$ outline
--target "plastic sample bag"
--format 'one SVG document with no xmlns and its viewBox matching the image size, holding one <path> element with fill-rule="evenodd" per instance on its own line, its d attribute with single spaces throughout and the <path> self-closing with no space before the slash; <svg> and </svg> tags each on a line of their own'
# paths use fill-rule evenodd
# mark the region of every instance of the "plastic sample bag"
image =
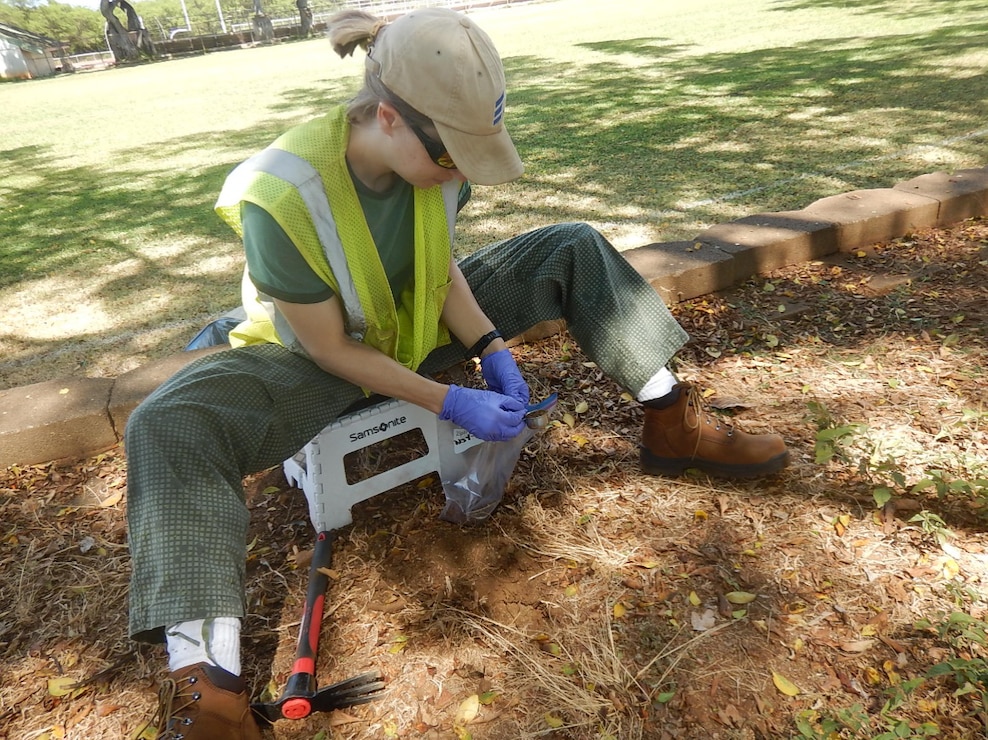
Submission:
<svg viewBox="0 0 988 740">
<path fill-rule="evenodd" d="M 465 470 L 457 480 L 442 480 L 446 503 L 440 516 L 443 520 L 458 524 L 478 523 L 487 519 L 500 503 L 510 477 L 524 447 L 535 434 L 533 429 L 527 427 L 513 439 L 499 442 L 483 442 L 461 453 L 465 458 Z"/>
<path fill-rule="evenodd" d="M 456 480 L 442 480 L 446 504 L 439 518 L 453 523 L 462 524 L 482 522 L 488 518 L 501 501 L 509 479 L 524 447 L 534 437 L 535 431 L 547 428 L 549 412 L 557 403 L 557 394 L 553 394 L 541 402 L 527 406 L 525 429 L 513 439 L 500 442 L 484 442 L 461 453 L 464 457 L 464 467 Z"/>
</svg>

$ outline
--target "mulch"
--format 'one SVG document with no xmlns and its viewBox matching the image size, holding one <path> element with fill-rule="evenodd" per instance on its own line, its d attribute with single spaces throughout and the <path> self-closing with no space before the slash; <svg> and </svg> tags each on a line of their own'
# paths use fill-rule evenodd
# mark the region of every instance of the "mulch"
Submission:
<svg viewBox="0 0 988 740">
<path fill-rule="evenodd" d="M 443 486 L 432 474 L 354 507 L 354 524 L 337 532 L 317 669 L 324 684 L 372 669 L 382 671 L 389 687 L 380 702 L 293 722 L 278 722 L 267 738 L 724 738 L 857 737 L 984 736 L 987 718 L 976 675 L 968 691 L 958 684 L 959 670 L 988 659 L 983 640 L 988 596 L 986 310 L 988 295 L 988 224 L 977 220 L 758 276 L 729 291 L 676 305 L 673 311 L 694 339 L 678 357 L 677 373 L 700 386 L 714 411 L 750 431 L 776 430 L 785 436 L 794 459 L 787 471 L 763 481 L 723 482 L 692 473 L 674 481 L 643 476 L 636 467 L 641 410 L 562 334 L 514 350 L 537 398 L 556 391 L 560 398 L 552 426 L 526 446 L 499 510 L 483 526 L 461 527 L 440 520 Z M 119 447 L 77 463 L 7 468 L 0 481 L 0 738 L 128 738 L 154 708 L 156 685 L 167 669 L 161 648 L 135 645 L 126 637 L 126 462 Z M 253 515 L 248 554 L 248 616 L 244 625 L 244 669 L 256 696 L 277 696 L 290 672 L 314 539 L 303 495 L 275 468 L 245 481 Z M 421 453 L 401 443 L 369 450 L 350 464 L 360 476 Z M 967 636 L 945 626 L 951 613 L 966 615 Z M 930 677 L 929 670 L 952 659 L 955 667 Z M 476 382 L 476 368 L 464 366 L 465 379 Z"/>
</svg>

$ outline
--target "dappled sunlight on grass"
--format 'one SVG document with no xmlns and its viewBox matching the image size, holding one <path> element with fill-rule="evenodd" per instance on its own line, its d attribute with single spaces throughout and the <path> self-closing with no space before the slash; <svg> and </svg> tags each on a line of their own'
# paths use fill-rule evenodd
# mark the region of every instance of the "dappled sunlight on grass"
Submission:
<svg viewBox="0 0 988 740">
<path fill-rule="evenodd" d="M 462 255 L 492 241 L 551 222 L 584 220 L 600 228 L 620 249 L 690 238 L 711 225 L 756 212 L 798 209 L 821 197 L 858 188 L 885 187 L 930 170 L 984 166 L 988 93 L 986 29 L 977 3 L 943 0 L 934 14 L 923 3 L 758 1 L 738 6 L 725 0 L 680 4 L 634 0 L 614 6 L 594 0 L 562 0 L 474 13 L 503 53 L 508 84 L 508 125 L 528 169 L 523 179 L 497 188 L 477 187 L 461 218 L 456 251 Z M 23 348 L 6 360 L 55 351 L 70 333 L 62 305 L 99 306 L 90 313 L 91 336 L 113 344 L 112 337 L 221 312 L 238 303 L 241 246 L 211 210 L 227 172 L 293 124 L 322 113 L 357 90 L 363 71 L 363 56 L 339 60 L 323 38 L 1 87 L 0 100 L 7 117 L 0 169 L 0 298 L 26 305 L 40 292 L 34 317 L 49 316 L 61 329 L 36 329 L 19 321 L 0 331 L 4 345 Z M 183 327 L 145 357 L 184 346 Z M 113 266 L 134 261 L 132 275 L 113 278 Z M 57 100 L 59 116 L 48 115 Z"/>
</svg>

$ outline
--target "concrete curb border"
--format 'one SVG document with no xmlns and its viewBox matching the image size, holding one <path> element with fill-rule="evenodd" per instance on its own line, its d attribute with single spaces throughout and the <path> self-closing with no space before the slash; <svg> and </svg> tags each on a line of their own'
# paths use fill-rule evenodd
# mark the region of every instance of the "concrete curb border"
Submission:
<svg viewBox="0 0 988 740">
<path fill-rule="evenodd" d="M 788 265 L 899 238 L 917 229 L 948 226 L 970 218 L 988 216 L 988 167 L 922 175 L 885 189 L 861 190 L 823 198 L 798 211 L 757 214 L 708 228 L 690 241 L 651 244 L 622 253 L 669 304 L 724 290 L 752 276 Z M 181 352 L 112 378 L 75 378 L 49 381 L 0 391 L 0 467 L 79 459 L 104 451 L 121 440 L 126 421 L 133 409 L 165 380 L 197 357 L 224 349 L 219 347 L 192 352 Z M 563 322 L 547 322 L 512 340 L 512 344 L 539 339 L 560 331 Z"/>
</svg>

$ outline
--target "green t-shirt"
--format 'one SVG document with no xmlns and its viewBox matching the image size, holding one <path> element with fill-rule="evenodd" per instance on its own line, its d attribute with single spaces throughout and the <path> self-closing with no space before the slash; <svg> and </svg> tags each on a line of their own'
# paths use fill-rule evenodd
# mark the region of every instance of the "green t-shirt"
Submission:
<svg viewBox="0 0 988 740">
<path fill-rule="evenodd" d="M 250 202 L 243 202 L 241 209 L 244 245 L 250 280 L 259 291 L 277 299 L 293 303 L 317 303 L 331 298 L 335 293 L 312 269 L 275 219 L 262 208 Z M 413 186 L 399 178 L 388 192 L 380 193 L 370 190 L 354 177 L 355 188 L 368 225 L 396 300 L 414 273 L 414 207 Z M 464 182 L 459 194 L 458 211 L 470 198 L 470 186 Z"/>
</svg>

